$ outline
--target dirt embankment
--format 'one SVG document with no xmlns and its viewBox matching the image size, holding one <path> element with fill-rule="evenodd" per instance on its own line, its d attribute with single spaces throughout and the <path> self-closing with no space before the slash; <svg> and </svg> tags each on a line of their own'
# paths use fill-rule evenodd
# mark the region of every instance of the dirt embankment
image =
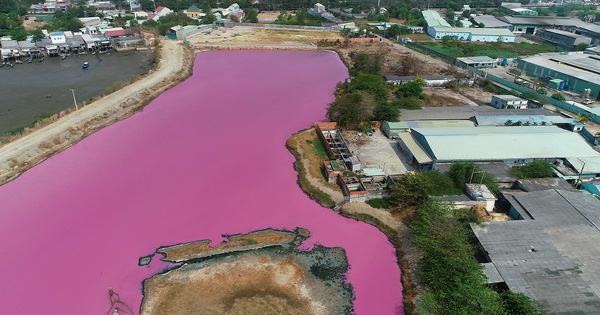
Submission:
<svg viewBox="0 0 600 315">
<path fill-rule="evenodd" d="M 160 52 L 162 58 L 158 68 L 135 82 L 86 106 L 65 115 L 48 125 L 33 131 L 4 145 L 0 149 L 0 185 L 17 177 L 25 171 L 38 164 L 53 155 L 64 150 L 91 134 L 103 128 L 128 117 L 139 111 L 152 100 L 162 93 L 191 76 L 194 57 L 194 52 L 188 47 L 183 46 L 180 42 L 164 41 Z"/>
<path fill-rule="evenodd" d="M 417 265 L 419 257 L 418 249 L 412 244 L 413 234 L 403 221 L 403 217 L 395 215 L 384 209 L 376 209 L 365 203 L 345 203 L 341 191 L 333 189 L 324 181 L 321 169 L 321 161 L 310 148 L 309 142 L 316 138 L 316 132 L 313 127 L 293 135 L 287 142 L 287 147 L 297 160 L 295 165 L 299 175 L 298 182 L 302 190 L 315 200 L 325 207 L 332 207 L 331 202 L 334 202 L 334 208 L 339 210 L 340 214 L 346 217 L 365 222 L 376 227 L 384 233 L 395 247 L 398 263 L 402 272 L 402 278 L 405 314 L 416 314 L 415 307 L 415 299 L 422 290 L 417 271 Z"/>
</svg>

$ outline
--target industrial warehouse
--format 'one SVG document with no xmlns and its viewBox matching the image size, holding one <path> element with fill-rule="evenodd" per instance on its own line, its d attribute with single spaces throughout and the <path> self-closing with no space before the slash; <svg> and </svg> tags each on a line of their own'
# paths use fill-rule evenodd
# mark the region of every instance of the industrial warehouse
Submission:
<svg viewBox="0 0 600 315">
<path fill-rule="evenodd" d="M 599 162 L 600 154 L 591 148 L 580 135 L 554 126 L 507 126 L 503 127 L 478 127 L 474 128 L 466 127 L 444 128 L 414 128 L 408 133 L 399 134 L 399 145 L 416 167 L 424 170 L 435 169 L 435 163 L 447 163 L 461 161 L 473 161 L 484 162 L 501 161 L 510 166 L 519 166 L 540 159 L 553 163 L 560 160 L 567 164 L 574 160 L 588 158 L 590 164 L 586 172 L 596 171 L 600 168 L 595 163 Z"/>
<path fill-rule="evenodd" d="M 600 91 L 600 55 L 585 54 L 581 52 L 570 52 L 568 53 L 545 53 L 532 56 L 521 59 L 518 64 L 518 68 L 523 70 L 529 75 L 539 77 L 547 76 L 562 80 L 569 89 L 582 93 L 586 93 L 586 96 L 593 99 L 598 99 Z"/>
<path fill-rule="evenodd" d="M 538 191 L 504 195 L 510 204 L 510 214 L 516 220 L 505 222 L 487 222 L 480 224 L 471 223 L 471 227 L 484 250 L 488 262 L 483 264 L 488 282 L 507 286 L 511 291 L 523 293 L 536 300 L 545 308 L 556 314 L 597 314 L 600 307 L 600 249 L 597 245 L 600 241 L 600 201 L 591 194 L 574 191 L 554 189 L 547 189 Z"/>
</svg>

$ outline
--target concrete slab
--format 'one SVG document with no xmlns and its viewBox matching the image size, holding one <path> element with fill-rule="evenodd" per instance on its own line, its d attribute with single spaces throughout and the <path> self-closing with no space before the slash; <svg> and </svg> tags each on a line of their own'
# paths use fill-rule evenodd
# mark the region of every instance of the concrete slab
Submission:
<svg viewBox="0 0 600 315">
<path fill-rule="evenodd" d="M 382 168 L 387 175 L 394 175 L 403 174 L 409 171 L 416 171 L 410 163 L 405 155 L 401 151 L 395 141 L 386 137 L 380 130 L 376 130 L 372 136 L 365 135 L 359 136 L 357 132 L 353 131 L 348 131 L 343 134 L 350 150 L 361 160 L 363 168 Z"/>
</svg>

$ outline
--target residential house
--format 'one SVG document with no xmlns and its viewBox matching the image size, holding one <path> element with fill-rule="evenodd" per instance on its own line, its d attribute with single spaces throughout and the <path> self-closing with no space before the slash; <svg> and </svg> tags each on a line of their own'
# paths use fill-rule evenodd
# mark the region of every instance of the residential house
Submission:
<svg viewBox="0 0 600 315">
<path fill-rule="evenodd" d="M 193 5 L 186 10 L 186 15 L 190 18 L 194 19 L 198 19 L 200 15 L 201 10 L 197 7 Z"/>
<path fill-rule="evenodd" d="M 517 109 L 523 109 L 527 108 L 528 100 L 523 99 L 512 95 L 492 95 L 491 106 L 500 109 L 514 108 Z"/>
</svg>

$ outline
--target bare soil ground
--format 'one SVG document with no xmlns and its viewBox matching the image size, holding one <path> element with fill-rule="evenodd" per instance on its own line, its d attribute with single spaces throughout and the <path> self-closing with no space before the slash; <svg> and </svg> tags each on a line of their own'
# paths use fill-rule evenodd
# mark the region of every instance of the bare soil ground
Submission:
<svg viewBox="0 0 600 315">
<path fill-rule="evenodd" d="M 382 74 L 387 75 L 398 75 L 400 70 L 402 59 L 409 57 L 416 58 L 418 64 L 415 68 L 419 70 L 419 74 L 426 75 L 435 75 L 443 73 L 448 66 L 445 64 L 438 64 L 439 60 L 436 60 L 431 57 L 427 58 L 423 55 L 419 53 L 404 47 L 405 46 L 398 45 L 384 39 L 382 43 L 375 37 L 374 42 L 360 43 L 343 43 L 337 46 L 328 47 L 324 47 L 325 49 L 329 48 L 337 52 L 342 60 L 348 65 L 352 66 L 353 62 L 351 56 L 357 53 L 363 53 L 371 55 L 381 55 L 383 58 Z"/>
<path fill-rule="evenodd" d="M 425 107 L 437 107 L 460 106 L 478 106 L 478 104 L 457 91 L 452 89 L 449 89 L 441 87 L 425 87 L 423 93 L 423 101 Z"/>
<path fill-rule="evenodd" d="M 29 18 L 23 21 L 23 28 L 24 26 L 25 30 L 30 31 L 37 29 L 36 28 L 44 26 L 47 23 L 45 22 L 38 22 L 35 17 L 29 17 Z"/>
<path fill-rule="evenodd" d="M 157 70 L 152 71 L 136 82 L 81 108 L 77 112 L 73 112 L 63 115 L 52 123 L 35 130 L 29 130 L 26 134 L 3 145 L 0 151 L 0 183 L 4 183 L 15 178 L 28 169 L 43 161 L 50 156 L 62 151 L 100 129 L 133 115 L 161 93 L 182 81 L 191 74 L 194 57 L 193 51 L 183 46 L 180 42 L 164 41 L 161 52 L 162 60 Z"/>
<path fill-rule="evenodd" d="M 277 45 L 293 47 L 306 47 L 317 48 L 311 42 L 323 39 L 342 39 L 340 33 L 328 32 L 306 31 L 267 29 L 245 26 L 236 26 L 229 29 L 220 28 L 189 37 L 188 40 L 193 44 L 200 45 L 213 44 L 237 46 L 246 46 Z"/>
<path fill-rule="evenodd" d="M 210 246 L 210 240 L 194 242 L 159 248 L 157 252 L 167 255 L 162 260 L 175 262 L 180 261 L 184 261 L 211 256 L 228 252 L 248 250 L 275 245 L 279 245 L 292 242 L 295 238 L 295 234 L 287 232 L 279 231 L 269 229 L 267 230 L 259 231 L 252 233 L 232 236 L 228 237 L 228 241 L 219 244 L 213 247 Z"/>
<path fill-rule="evenodd" d="M 190 264 L 164 274 L 157 275 L 144 282 L 144 298 L 140 314 L 277 314 L 323 314 L 327 297 L 316 294 L 311 289 L 312 282 L 307 280 L 304 270 L 292 261 L 284 258 L 274 259 L 268 256 L 259 256 L 251 254 L 246 254 L 230 262 L 221 262 L 204 266 L 197 264 Z"/>
</svg>

